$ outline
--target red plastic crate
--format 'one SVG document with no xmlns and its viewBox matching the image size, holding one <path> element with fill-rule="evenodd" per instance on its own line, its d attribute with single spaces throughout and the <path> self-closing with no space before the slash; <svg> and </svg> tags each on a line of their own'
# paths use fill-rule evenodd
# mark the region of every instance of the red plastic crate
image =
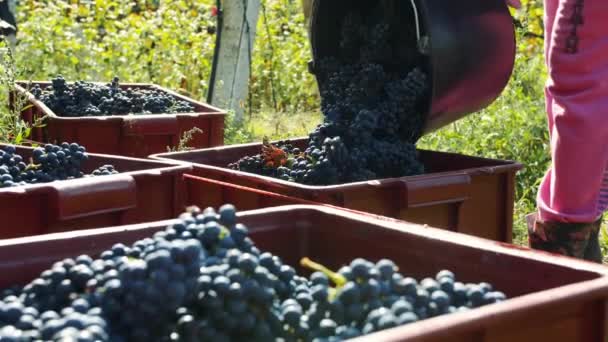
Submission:
<svg viewBox="0 0 608 342">
<path fill-rule="evenodd" d="M 89 159 L 83 166 L 86 173 L 106 164 L 113 164 L 121 174 L 92 177 L 0 189 L 0 239 L 28 236 L 63 231 L 147 222 L 173 218 L 185 209 L 185 190 L 182 175 L 192 169 L 188 165 L 97 154 L 89 154 Z M 16 146 L 17 153 L 28 159 L 33 149 L 28 147 Z"/>
<path fill-rule="evenodd" d="M 31 106 L 22 112 L 22 117 L 25 121 L 31 123 L 44 116 L 44 126 L 33 129 L 31 139 L 40 142 L 60 143 L 64 141 L 75 141 L 84 146 L 91 152 L 144 158 L 153 153 L 166 152 L 168 147 L 176 147 L 185 132 L 190 130 L 194 127 L 201 129 L 203 133 L 195 133 L 188 143 L 188 147 L 199 148 L 210 147 L 223 145 L 225 111 L 191 99 L 169 90 L 153 84 L 126 83 L 121 84 L 121 88 L 137 88 L 156 89 L 170 94 L 193 105 L 195 109 L 194 113 L 136 115 L 72 117 L 62 117 L 55 114 L 45 105 L 27 93 Z M 25 87 L 28 83 L 20 81 L 16 87 L 16 91 L 22 94 L 26 93 Z M 31 86 L 38 84 L 43 89 L 50 86 L 51 82 L 32 82 Z"/>
<path fill-rule="evenodd" d="M 424 175 L 327 186 L 309 186 L 258 175 L 227 169 L 227 165 L 245 156 L 259 153 L 262 144 L 254 143 L 213 148 L 183 152 L 155 154 L 149 157 L 154 159 L 179 161 L 194 164 L 193 174 L 198 176 L 308 200 L 428 225 L 504 242 L 512 242 L 512 228 L 515 182 L 515 174 L 523 165 L 512 161 L 496 160 L 449 153 L 420 150 L 420 157 L 427 171 Z M 291 140 L 298 146 L 304 148 L 306 144 L 306 139 Z"/>
<path fill-rule="evenodd" d="M 253 210 L 263 208 L 285 205 L 304 204 L 316 204 L 314 202 L 260 190 L 232 184 L 211 179 L 185 174 L 184 179 L 186 190 L 186 203 L 189 205 L 194 205 L 202 208 L 211 207 L 217 208 L 225 203 L 230 203 L 242 210 Z"/>
<path fill-rule="evenodd" d="M 243 211 L 248 210 L 253 210 L 278 206 L 291 205 L 317 205 L 333 208 L 358 214 L 370 216 L 382 220 L 396 220 L 386 217 L 350 209 L 333 206 L 329 204 L 324 204 L 256 189 L 187 174 L 184 174 L 184 179 L 186 191 L 186 202 L 188 206 L 197 206 L 202 208 L 211 207 L 216 208 L 226 203 L 231 203 Z"/>
<path fill-rule="evenodd" d="M 312 206 L 285 206 L 240 213 L 239 220 L 249 226 L 252 238 L 260 249 L 279 255 L 285 262 L 296 267 L 301 257 L 308 257 L 334 269 L 360 256 L 375 261 L 381 258 L 390 258 L 396 262 L 401 272 L 419 279 L 436 274 L 439 270 L 447 268 L 455 272 L 458 279 L 465 282 L 488 281 L 509 297 L 507 301 L 469 311 L 442 316 L 362 337 L 356 341 L 382 342 L 397 341 L 456 342 L 464 341 L 487 342 L 508 342 L 568 341 L 575 342 L 604 341 L 608 340 L 608 331 L 605 319 L 608 315 L 608 267 L 442 230 L 399 222 L 389 222 L 326 207 Z M 163 229 L 171 220 L 125 227 L 110 228 L 0 241 L 0 288 L 29 281 L 58 260 L 83 254 L 95 255 L 117 243 L 129 244 Z"/>
</svg>

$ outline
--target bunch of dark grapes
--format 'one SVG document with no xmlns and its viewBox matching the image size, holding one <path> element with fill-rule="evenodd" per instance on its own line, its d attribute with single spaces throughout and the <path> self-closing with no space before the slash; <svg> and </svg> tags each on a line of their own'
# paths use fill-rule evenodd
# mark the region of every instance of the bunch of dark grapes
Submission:
<svg viewBox="0 0 608 342">
<path fill-rule="evenodd" d="M 0 187 L 9 187 L 20 186 L 28 184 L 45 183 L 54 181 L 81 178 L 85 176 L 91 176 L 108 175 L 118 173 L 112 165 L 105 165 L 93 171 L 90 175 L 86 175 L 83 171 L 83 165 L 88 159 L 88 155 L 84 147 L 74 143 L 69 144 L 64 142 L 60 145 L 47 144 L 42 147 L 38 147 L 34 149 L 30 160 L 25 160 L 22 155 L 17 154 L 15 146 L 9 145 L 0 150 Z"/>
<path fill-rule="evenodd" d="M 121 89 L 118 77 L 114 78 L 111 83 L 103 85 L 82 81 L 78 81 L 68 85 L 62 75 L 52 79 L 52 84 L 49 88 L 43 89 L 37 84 L 32 88 L 31 93 L 59 116 L 73 117 L 88 116 L 101 116 L 135 114 L 183 113 L 194 111 L 194 107 L 189 103 L 157 89 L 151 89 L 129 88 L 125 90 Z"/>
<path fill-rule="evenodd" d="M 361 31 L 364 39 L 365 43 L 361 45 L 359 54 L 361 62 L 376 63 L 386 63 L 392 61 L 392 46 L 390 43 L 390 25 L 387 23 L 378 23 L 371 26 L 369 29 Z"/>
<path fill-rule="evenodd" d="M 109 175 L 116 174 L 120 173 L 115 169 L 114 165 L 106 164 L 92 171 L 90 175 L 92 176 L 96 176 Z"/>
<path fill-rule="evenodd" d="M 339 341 L 437 316 L 471 309 L 505 300 L 505 295 L 486 283 L 474 284 L 459 282 L 451 271 L 443 270 L 432 278 L 416 279 L 401 274 L 393 261 L 385 259 L 374 262 L 357 258 L 336 273 L 304 257 L 301 265 L 316 271 L 307 278 L 298 276 L 294 268 L 283 263 L 280 257 L 258 249 L 248 235 L 248 228 L 237 221 L 236 209 L 231 205 L 224 205 L 216 212 L 212 207 L 202 210 L 192 208 L 164 230 L 131 245 L 117 244 L 102 253 L 96 259 L 83 255 L 58 262 L 24 287 L 16 286 L 0 292 L 0 340 L 15 341 L 146 341 L 150 342 L 253 341 Z"/>
<path fill-rule="evenodd" d="M 258 155 L 248 156 L 240 159 L 236 162 L 228 165 L 229 168 L 278 178 L 286 178 L 282 177 L 292 171 L 292 167 L 297 168 L 298 163 L 304 162 L 303 155 L 299 148 L 295 147 L 288 139 L 283 141 L 279 141 L 273 144 L 273 151 L 278 151 L 283 154 L 282 159 L 283 163 L 273 163 L 271 165 L 267 159 L 272 157 L 267 155 L 272 151 L 262 151 Z M 265 143 L 265 146 L 269 146 L 269 143 Z"/>
<path fill-rule="evenodd" d="M 399 124 L 396 126 L 399 137 L 404 137 L 410 141 L 415 141 L 420 138 L 425 123 L 423 116 L 416 114 L 420 106 L 418 99 L 425 98 L 427 89 L 428 79 L 426 74 L 422 69 L 417 67 L 408 73 L 406 78 L 396 80 L 387 84 L 385 88 L 389 99 L 388 103 L 396 108 L 400 108 L 400 110 L 395 110 Z"/>
<path fill-rule="evenodd" d="M 361 40 L 360 36 L 363 20 L 360 14 L 356 12 L 352 12 L 346 15 L 341 26 L 341 30 L 340 35 L 342 38 L 340 42 L 340 48 L 342 52 L 343 50 L 342 56 L 350 60 L 357 56 Z"/>
<path fill-rule="evenodd" d="M 416 44 L 410 44 L 407 61 L 403 61 L 403 43 L 412 41 L 413 30 L 404 30 L 388 20 L 379 19 L 376 15 L 364 16 L 357 12 L 346 14 L 342 24 L 339 56 L 333 56 L 317 61 L 316 69 L 321 97 L 321 108 L 325 121 L 309 134 L 308 145 L 303 154 L 284 149 L 284 162 L 267 164 L 269 158 L 266 145 L 260 154 L 243 158 L 229 165 L 229 168 L 278 178 L 283 180 L 312 185 L 329 185 L 383 178 L 410 176 L 424 173 L 424 168 L 418 159 L 415 144 L 422 134 L 425 122 L 425 114 L 430 87 L 424 58 L 417 52 Z M 380 8 L 369 13 L 383 13 Z M 276 148 L 283 149 L 282 144 L 275 144 Z M 404 32 L 409 36 L 403 37 Z"/>
<path fill-rule="evenodd" d="M 30 173 L 26 172 L 27 166 L 22 156 L 18 155 L 14 146 L 9 145 L 0 151 L 0 180 L 2 187 L 9 187 L 27 184 L 25 179 Z"/>
<path fill-rule="evenodd" d="M 84 177 L 84 173 L 81 170 L 82 163 L 88 160 L 85 148 L 75 143 L 69 144 L 64 142 L 61 146 L 57 145 L 48 144 L 43 147 L 35 148 L 32 153 L 32 160 L 33 164 L 38 165 L 34 174 L 33 179 L 43 181 L 61 180 Z"/>
<path fill-rule="evenodd" d="M 89 283 L 89 289 L 94 292 L 94 300 L 100 304 L 101 314 L 113 328 L 108 334 L 114 338 L 130 341 L 152 341 L 161 336 L 169 334 L 170 324 L 178 308 L 194 300 L 199 272 L 199 260 L 204 252 L 201 244 L 194 236 L 184 234 L 183 237 L 176 238 L 158 237 L 129 248 L 121 245 L 116 246 L 110 251 L 105 252 L 101 257 L 107 263 L 113 265 L 112 271 L 104 273 Z"/>
<path fill-rule="evenodd" d="M 303 321 L 307 323 L 313 338 L 325 341 L 337 341 L 351 338 L 441 315 L 467 310 L 489 304 L 500 302 L 506 299 L 503 293 L 494 289 L 489 283 L 463 283 L 458 281 L 453 273 L 447 270 L 442 270 L 433 278 L 428 277 L 418 281 L 413 278 L 402 275 L 393 261 L 386 259 L 382 259 L 375 263 L 359 258 L 334 273 L 307 259 L 303 260 L 304 265 L 319 270 L 311 275 L 310 292 L 314 302 L 306 308 L 296 307 Z M 336 286 L 331 286 L 332 281 Z"/>
</svg>

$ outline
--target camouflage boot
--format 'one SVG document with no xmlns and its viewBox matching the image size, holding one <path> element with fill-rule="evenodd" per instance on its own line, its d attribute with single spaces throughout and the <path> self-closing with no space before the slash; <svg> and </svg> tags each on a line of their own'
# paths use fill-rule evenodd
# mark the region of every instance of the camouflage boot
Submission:
<svg viewBox="0 0 608 342">
<path fill-rule="evenodd" d="M 537 214 L 531 214 L 526 217 L 528 225 L 529 243 L 531 248 L 591 261 L 601 263 L 602 261 L 602 255 L 599 243 L 599 231 L 601 224 L 601 218 L 593 223 L 572 223 L 550 222 L 542 222 L 537 219 Z"/>
<path fill-rule="evenodd" d="M 594 223 L 595 226 L 590 237 L 583 259 L 593 261 L 599 263 L 603 263 L 603 257 L 599 241 L 600 227 L 601 227 L 602 219 L 601 217 L 599 220 Z"/>
</svg>

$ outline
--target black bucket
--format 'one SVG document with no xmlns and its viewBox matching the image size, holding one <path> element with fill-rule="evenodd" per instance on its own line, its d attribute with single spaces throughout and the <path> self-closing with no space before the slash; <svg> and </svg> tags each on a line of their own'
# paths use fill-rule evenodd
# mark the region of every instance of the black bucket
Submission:
<svg viewBox="0 0 608 342">
<path fill-rule="evenodd" d="M 425 133 L 435 130 L 459 119 L 468 114 L 481 110 L 493 102 L 500 94 L 507 84 L 513 70 L 515 55 L 515 38 L 513 20 L 504 0 L 395 0 L 314 0 L 310 29 L 313 58 L 312 70 L 314 73 L 314 62 L 330 56 L 338 56 L 341 23 L 346 14 L 354 10 L 365 14 L 367 8 L 380 2 L 396 1 L 393 6 L 398 13 L 393 15 L 403 21 L 418 22 L 415 41 L 404 41 L 403 44 L 416 45 L 427 56 L 428 66 L 432 81 L 432 93 L 427 109 Z"/>
</svg>

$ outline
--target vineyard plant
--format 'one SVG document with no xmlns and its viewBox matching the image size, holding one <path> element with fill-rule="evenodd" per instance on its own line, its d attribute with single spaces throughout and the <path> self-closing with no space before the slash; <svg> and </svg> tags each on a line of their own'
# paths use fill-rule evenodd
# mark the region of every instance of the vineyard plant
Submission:
<svg viewBox="0 0 608 342">
<path fill-rule="evenodd" d="M 217 29 L 215 4 L 213 0 L 116 1 L 44 1 L 18 0 L 17 17 L 19 28 L 14 54 L 16 75 L 21 79 L 47 80 L 60 75 L 66 78 L 90 81 L 109 80 L 116 76 L 125 82 L 149 82 L 158 84 L 204 101 L 206 97 Z M 543 92 L 545 69 L 543 54 L 542 2 L 538 0 L 523 0 L 521 9 L 513 12 L 516 24 L 518 49 L 513 77 L 501 97 L 486 109 L 423 137 L 417 146 L 423 148 L 496 158 L 516 160 L 525 164 L 525 169 L 518 174 L 514 237 L 517 243 L 525 243 L 524 215 L 533 210 L 537 186 L 550 161 Z M 246 103 L 246 121 L 241 125 L 234 125 L 230 117 L 226 124 L 226 142 L 231 144 L 262 140 L 264 136 L 274 139 L 307 135 L 321 121 L 319 93 L 314 77 L 308 73 L 307 62 L 311 56 L 300 0 L 262 0 L 262 4 L 253 56 L 250 90 L 251 95 Z"/>
</svg>

